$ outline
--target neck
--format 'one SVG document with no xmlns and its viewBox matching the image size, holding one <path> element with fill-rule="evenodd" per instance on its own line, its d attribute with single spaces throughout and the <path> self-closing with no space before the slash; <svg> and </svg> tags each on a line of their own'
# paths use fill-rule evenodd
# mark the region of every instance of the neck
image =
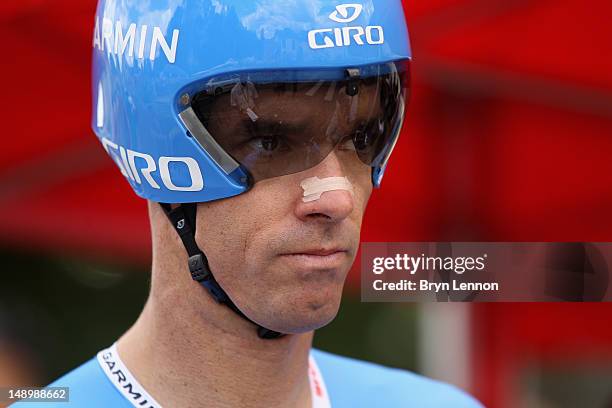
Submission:
<svg viewBox="0 0 612 408">
<path fill-rule="evenodd" d="M 138 321 L 118 342 L 119 356 L 143 387 L 163 406 L 236 407 L 311 407 L 311 399 L 308 375 L 308 361 L 313 332 L 297 335 L 287 335 L 279 339 L 263 340 L 257 337 L 255 327 L 236 315 L 226 307 L 215 303 L 204 289 L 189 279 L 188 272 L 184 271 L 185 280 L 163 268 L 154 261 L 152 286 L 150 297 Z M 162 276 L 174 277 L 166 282 Z"/>
</svg>

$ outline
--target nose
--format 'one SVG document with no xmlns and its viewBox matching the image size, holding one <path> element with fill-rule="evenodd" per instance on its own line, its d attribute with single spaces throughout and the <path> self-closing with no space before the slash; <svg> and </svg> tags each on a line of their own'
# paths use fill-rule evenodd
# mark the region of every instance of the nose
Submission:
<svg viewBox="0 0 612 408">
<path fill-rule="evenodd" d="M 336 223 L 340 222 L 346 218 L 353 212 L 355 205 L 354 193 L 344 190 L 336 190 L 323 193 L 319 200 L 304 203 L 300 196 L 295 207 L 295 213 L 296 217 L 303 221 L 315 220 L 319 220 L 332 223 Z M 304 178 L 317 177 L 322 178 L 335 177 L 344 177 L 343 167 L 335 153 L 333 151 L 322 163 L 304 173 Z"/>
</svg>

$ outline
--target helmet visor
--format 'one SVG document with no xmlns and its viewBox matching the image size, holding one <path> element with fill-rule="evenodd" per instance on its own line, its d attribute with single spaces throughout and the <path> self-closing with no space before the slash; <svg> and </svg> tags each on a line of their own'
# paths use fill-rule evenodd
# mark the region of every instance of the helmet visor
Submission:
<svg viewBox="0 0 612 408">
<path fill-rule="evenodd" d="M 355 152 L 351 155 L 365 166 L 383 167 L 399 134 L 405 111 L 408 83 L 408 62 L 366 66 L 344 70 L 268 71 L 236 73 L 210 79 L 201 85 L 191 100 L 191 107 L 206 132 L 220 148 L 250 173 L 255 182 L 265 179 L 301 172 L 319 164 L 336 148 Z"/>
</svg>

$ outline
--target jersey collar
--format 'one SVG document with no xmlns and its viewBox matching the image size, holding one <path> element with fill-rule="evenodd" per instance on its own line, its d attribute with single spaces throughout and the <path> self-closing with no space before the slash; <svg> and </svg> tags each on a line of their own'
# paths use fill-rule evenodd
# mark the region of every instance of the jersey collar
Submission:
<svg viewBox="0 0 612 408">
<path fill-rule="evenodd" d="M 104 373 L 113 385 L 134 407 L 143 408 L 163 408 L 144 388 L 131 373 L 121 359 L 118 353 L 116 344 L 115 342 L 112 346 L 97 353 L 97 360 Z M 323 378 L 314 357 L 310 354 L 308 372 L 313 404 L 312 408 L 331 408 L 331 404 Z"/>
</svg>

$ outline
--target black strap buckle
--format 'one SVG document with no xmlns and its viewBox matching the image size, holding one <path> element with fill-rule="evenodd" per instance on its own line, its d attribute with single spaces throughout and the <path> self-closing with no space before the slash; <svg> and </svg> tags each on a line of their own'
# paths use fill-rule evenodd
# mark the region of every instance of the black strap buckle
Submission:
<svg viewBox="0 0 612 408">
<path fill-rule="evenodd" d="M 198 282 L 203 285 L 217 302 L 224 304 L 230 303 L 229 299 L 214 278 L 210 270 L 206 257 L 202 254 L 198 254 L 190 257 L 188 262 L 191 275 L 193 280 Z"/>
<path fill-rule="evenodd" d="M 202 253 L 189 257 L 188 264 L 192 279 L 200 283 L 210 278 L 211 274 L 207 263 Z"/>
</svg>

